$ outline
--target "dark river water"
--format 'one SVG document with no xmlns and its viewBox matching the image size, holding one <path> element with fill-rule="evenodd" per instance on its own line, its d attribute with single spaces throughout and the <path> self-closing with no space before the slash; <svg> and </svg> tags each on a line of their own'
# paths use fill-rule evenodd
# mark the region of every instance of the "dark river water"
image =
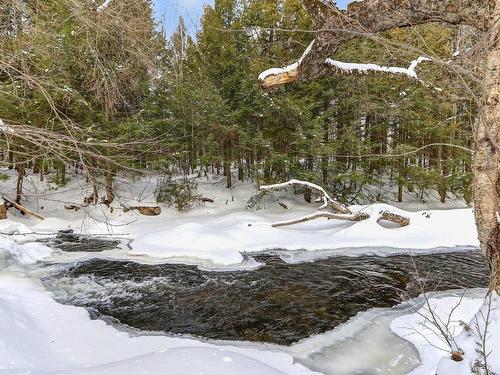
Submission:
<svg viewBox="0 0 500 375">
<path fill-rule="evenodd" d="M 95 259 L 59 268 L 43 280 L 45 285 L 54 292 L 56 299 L 62 303 L 86 307 L 97 317 L 106 316 L 114 318 L 127 325 L 143 330 L 194 335 L 214 339 L 257 341 L 288 345 L 308 336 L 329 331 L 358 313 L 374 307 L 391 307 L 407 299 L 417 297 L 423 291 L 484 287 L 488 286 L 488 270 L 480 252 L 468 251 L 445 254 L 422 255 L 412 258 L 406 255 L 387 257 L 364 256 L 358 257 L 334 257 L 309 263 L 287 264 L 276 256 L 263 256 L 256 259 L 266 264 L 256 270 L 232 272 L 211 272 L 185 265 L 149 265 L 100 259 Z"/>
</svg>

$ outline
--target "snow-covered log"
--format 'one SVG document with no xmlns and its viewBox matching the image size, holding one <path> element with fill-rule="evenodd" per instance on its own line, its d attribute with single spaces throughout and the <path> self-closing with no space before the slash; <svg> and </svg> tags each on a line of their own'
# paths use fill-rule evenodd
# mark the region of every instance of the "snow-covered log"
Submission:
<svg viewBox="0 0 500 375">
<path fill-rule="evenodd" d="M 44 217 L 40 215 L 21 205 L 20 204 L 5 197 L 2 197 L 5 203 L 4 204 L 5 208 L 13 207 L 23 214 L 34 217 L 41 220 L 44 220 Z"/>
<path fill-rule="evenodd" d="M 305 216 L 301 218 L 281 222 L 273 223 L 271 227 L 278 227 L 287 226 L 291 225 L 298 224 L 314 220 L 320 218 L 326 218 L 330 220 L 332 219 L 358 222 L 369 218 L 369 214 L 359 212 L 352 214 L 338 214 L 320 211 L 318 211 L 310 215 Z"/>
<path fill-rule="evenodd" d="M 323 205 L 319 208 L 320 210 L 324 209 L 329 208 L 336 212 L 343 214 L 352 214 L 352 212 L 345 206 L 333 199 L 321 186 L 305 181 L 293 179 L 287 182 L 278 184 L 261 186 L 260 189 L 266 191 L 281 190 L 291 186 L 297 186 L 309 189 L 316 195 L 319 196 L 319 201 L 324 201 Z"/>
<path fill-rule="evenodd" d="M 335 200 L 320 186 L 307 181 L 293 179 L 288 182 L 277 184 L 261 186 L 260 190 L 267 191 L 281 190 L 291 186 L 298 186 L 309 190 L 320 198 L 315 201 L 324 203 L 319 207 L 317 212 L 303 217 L 286 221 L 273 223 L 272 227 L 280 227 L 298 224 L 322 218 L 351 221 L 356 222 L 362 221 L 370 218 L 370 215 L 361 211 L 353 212 L 348 208 Z M 388 210 L 380 211 L 377 222 L 383 220 L 392 222 L 401 226 L 406 226 L 410 224 L 409 218 Z M 334 212 L 329 212 L 329 210 Z"/>
<path fill-rule="evenodd" d="M 383 220 L 392 222 L 398 224 L 403 227 L 409 225 L 411 220 L 407 217 L 397 214 L 393 212 L 386 211 L 382 211 L 378 220 L 377 221 L 379 222 Z"/>
</svg>

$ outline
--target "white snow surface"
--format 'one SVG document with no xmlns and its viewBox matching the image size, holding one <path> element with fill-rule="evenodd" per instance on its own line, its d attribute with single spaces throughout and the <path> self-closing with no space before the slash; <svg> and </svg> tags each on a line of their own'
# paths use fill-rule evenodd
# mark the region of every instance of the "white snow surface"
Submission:
<svg viewBox="0 0 500 375">
<path fill-rule="evenodd" d="M 49 293 L 36 281 L 27 277 L 21 269 L 4 269 L 0 274 L 0 373 L 5 374 L 51 374 L 122 375 L 153 374 L 192 375 L 231 375 L 235 374 L 290 375 L 315 374 L 299 364 L 295 364 L 291 355 L 278 348 L 241 344 L 216 345 L 189 338 L 161 336 L 134 336 L 130 333 L 122 332 L 100 320 L 91 320 L 87 311 L 82 308 L 62 305 L 54 301 Z"/>
<path fill-rule="evenodd" d="M 380 72 L 394 74 L 402 74 L 414 79 L 419 79 L 415 69 L 422 62 L 427 61 L 431 61 L 431 59 L 421 56 L 415 60 L 413 60 L 408 68 L 396 67 L 391 67 L 381 66 L 376 64 L 366 63 L 348 63 L 335 60 L 330 58 L 326 59 L 325 64 L 329 65 L 346 72 L 351 73 L 354 71 L 361 73 L 376 72 Z"/>
<path fill-rule="evenodd" d="M 244 209 L 248 198 L 255 190 L 251 184 L 238 184 L 226 191 L 222 179 L 199 180 L 199 190 L 203 195 L 215 199 L 215 203 L 196 208 L 185 214 L 163 206 L 161 216 L 148 217 L 132 212 L 123 213 L 119 205 L 156 205 L 153 194 L 157 181 L 151 177 L 134 180 L 117 179 L 114 212 L 103 206 L 88 207 L 77 212 L 64 210 L 63 203 L 81 203 L 90 190 L 83 178 L 73 176 L 69 186 L 56 189 L 47 182 L 39 182 L 36 176 L 27 176 L 23 204 L 46 217 L 43 221 L 9 212 L 9 220 L 0 221 L 0 372 L 7 374 L 85 374 L 90 375 L 155 373 L 160 370 L 170 374 L 309 374 L 313 371 L 293 362 L 294 356 L 307 365 L 315 361 L 316 349 L 335 359 L 338 348 L 328 349 L 329 334 L 298 344 L 290 350 L 270 345 L 263 346 L 241 343 L 212 343 L 184 337 L 152 336 L 138 336 L 118 330 L 99 320 L 91 320 L 85 309 L 58 304 L 37 280 L 25 271 L 28 266 L 3 268 L 6 258 L 22 264 L 31 264 L 43 260 L 77 260 L 81 257 L 100 256 L 116 259 L 130 259 L 140 262 L 179 262 L 226 267 L 240 264 L 244 258 L 242 252 L 249 253 L 278 248 L 292 254 L 297 250 L 312 254 L 326 251 L 351 256 L 370 254 L 388 255 L 404 252 L 433 252 L 438 248 L 447 247 L 449 252 L 460 246 L 478 246 L 472 208 L 407 212 L 385 204 L 349 207 L 354 212 L 361 210 L 371 215 L 387 209 L 410 217 L 411 224 L 403 228 L 391 228 L 376 223 L 376 217 L 357 223 L 321 220 L 283 228 L 272 228 L 271 223 L 299 217 L 314 211 L 316 205 L 304 203 L 302 198 L 281 192 L 259 204 L 259 209 Z M 449 360 L 449 355 L 427 344 L 434 334 L 420 325 L 421 315 L 413 313 L 397 317 L 390 326 L 395 333 L 413 343 L 424 362 L 410 374 L 470 374 L 470 367 L 476 360 L 477 340 L 461 328 L 460 321 L 473 322 L 485 310 L 484 298 L 466 297 L 453 313 L 452 325 L 458 346 L 465 351 L 464 361 L 459 363 Z M 132 247 L 95 254 L 62 254 L 34 241 L 67 227 L 86 234 L 119 236 Z M 500 337 L 500 298 L 495 295 L 489 330 L 491 338 L 487 346 Z M 457 295 L 431 299 L 431 306 L 444 318 L 461 297 Z M 327 360 L 322 368 L 330 368 L 334 374 L 348 373 L 349 362 L 332 365 Z M 7 194 L 12 191 L 15 178 L 0 182 L 0 192 Z M 491 356 L 491 369 L 500 373 L 499 355 L 496 350 Z M 388 334 L 385 324 L 371 327 L 373 332 Z M 401 366 L 399 357 L 393 358 L 384 353 L 390 365 Z M 417 327 L 427 340 L 408 329 L 410 325 Z M 373 334 L 361 335 L 370 348 Z M 345 325 L 331 337 L 350 330 Z M 278 201 L 288 205 L 288 211 L 278 205 Z"/>
<path fill-rule="evenodd" d="M 230 190 L 226 189 L 222 179 L 199 180 L 199 193 L 216 200 L 202 207 L 196 207 L 186 213 L 180 213 L 163 205 L 161 215 L 152 217 L 143 216 L 133 211 L 124 213 L 120 205 L 156 205 L 153 193 L 157 181 L 151 177 L 134 180 L 116 179 L 116 199 L 113 212 L 103 205 L 90 206 L 77 212 L 63 209 L 64 203 L 80 203 L 90 190 L 81 177 L 74 177 L 69 185 L 55 190 L 46 182 L 40 183 L 37 176 L 28 176 L 25 184 L 28 195 L 37 197 L 23 200 L 23 204 L 46 217 L 43 221 L 20 215 L 11 210 L 8 220 L 0 222 L 0 233 L 24 233 L 13 238 L 26 242 L 45 237 L 62 229 L 72 228 L 78 233 L 109 236 L 117 236 L 130 246 L 102 253 L 87 254 L 77 253 L 69 254 L 53 253 L 59 262 L 63 256 L 74 261 L 75 257 L 102 256 L 115 259 L 127 259 L 139 262 L 179 262 L 224 268 L 243 265 L 245 253 L 250 254 L 264 250 L 281 249 L 291 253 L 299 251 L 311 253 L 327 250 L 334 255 L 363 255 L 367 254 L 388 255 L 413 252 L 418 253 L 434 251 L 438 248 L 454 251 L 464 247 L 479 247 L 472 208 L 408 212 L 386 204 L 349 207 L 353 212 L 362 211 L 372 215 L 370 219 L 358 222 L 321 219 L 291 226 L 277 228 L 271 227 L 271 223 L 295 219 L 315 212 L 322 203 L 306 204 L 301 196 L 295 196 L 285 191 L 276 193 L 259 204 L 259 209 L 247 209 L 246 205 L 249 197 L 256 192 L 252 184 L 237 184 Z M 395 228 L 377 223 L 378 212 L 388 210 L 410 217 L 411 224 L 403 228 Z M 11 192 L 15 177 L 0 183 L 0 192 L 5 193 Z M 286 203 L 288 210 L 282 208 L 277 201 Z M 248 267 L 256 267 L 255 262 Z"/>
<path fill-rule="evenodd" d="M 99 13 L 103 11 L 109 7 L 112 2 L 112 0 L 106 0 L 102 5 L 98 6 L 97 11 Z"/>
<path fill-rule="evenodd" d="M 427 375 L 431 374 L 444 375 L 472 375 L 474 366 L 478 361 L 484 363 L 479 353 L 481 349 L 481 341 L 478 334 L 480 332 L 486 336 L 486 353 L 490 353 L 487 362 L 490 373 L 496 374 L 500 372 L 500 349 L 498 345 L 500 336 L 500 298 L 495 292 L 485 298 L 474 296 L 464 296 L 462 292 L 457 292 L 454 296 L 438 297 L 429 297 L 429 306 L 425 305 L 412 314 L 405 315 L 392 320 L 391 329 L 398 335 L 412 343 L 418 351 L 422 364 L 412 371 L 408 375 Z M 460 362 L 452 361 L 450 351 L 450 347 L 438 332 L 438 330 L 428 319 L 435 321 L 431 317 L 431 310 L 443 328 L 449 320 L 448 330 L 453 338 L 453 350 L 460 350 L 464 352 L 464 360 Z M 484 322 L 488 321 L 487 330 Z M 469 329 L 464 329 L 465 325 Z"/>
<path fill-rule="evenodd" d="M 3 235 L 0 235 L 0 259 L 12 257 L 16 259 L 19 263 L 26 264 L 34 264 L 41 260 L 49 258 L 54 250 L 40 243 L 30 242 L 23 244 L 19 244 Z M 0 225 L 0 229 L 6 226 L 1 223 Z M 7 222 L 6 222 L 8 224 L 12 224 Z"/>
</svg>

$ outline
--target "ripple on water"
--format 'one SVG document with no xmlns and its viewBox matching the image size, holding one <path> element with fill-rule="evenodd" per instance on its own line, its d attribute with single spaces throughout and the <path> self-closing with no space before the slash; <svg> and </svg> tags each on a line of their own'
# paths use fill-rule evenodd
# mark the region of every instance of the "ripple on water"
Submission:
<svg viewBox="0 0 500 375">
<path fill-rule="evenodd" d="M 286 264 L 278 256 L 263 256 L 258 259 L 265 266 L 252 271 L 230 272 L 217 272 L 203 271 L 193 266 L 179 265 L 148 265 L 99 259 L 95 259 L 60 269 L 44 279 L 44 283 L 53 291 L 60 302 L 89 308 L 97 313 L 118 319 L 122 323 L 142 330 L 189 334 L 214 339 L 256 341 L 288 345 L 307 337 L 329 331 L 363 311 L 376 307 L 383 308 L 395 306 L 407 298 L 413 298 L 420 294 L 419 284 L 424 284 L 427 290 L 485 287 L 488 282 L 488 272 L 481 255 L 475 251 L 462 253 L 438 254 L 413 257 L 419 273 L 418 278 L 411 257 L 404 255 L 389 257 L 338 257 L 319 260 L 313 263 Z"/>
</svg>

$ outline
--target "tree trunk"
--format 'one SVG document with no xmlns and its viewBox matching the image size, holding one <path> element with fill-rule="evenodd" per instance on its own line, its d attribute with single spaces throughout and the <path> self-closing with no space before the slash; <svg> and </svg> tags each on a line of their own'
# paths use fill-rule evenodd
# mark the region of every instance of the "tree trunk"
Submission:
<svg viewBox="0 0 500 375">
<path fill-rule="evenodd" d="M 492 45 L 487 56 L 484 83 L 484 90 L 480 112 L 475 131 L 474 178 L 474 199 L 476 220 L 481 247 L 489 263 L 492 274 L 491 289 L 500 292 L 500 230 L 499 226 L 500 198 L 500 42 L 498 32 L 498 23 L 500 16 L 500 0 L 496 0 L 493 22 L 497 29 L 493 30 L 490 41 Z"/>
<path fill-rule="evenodd" d="M 112 167 L 108 165 L 107 169 L 106 170 L 106 188 L 105 186 L 106 194 L 106 199 L 105 197 L 104 203 L 108 206 L 109 206 L 113 203 L 114 199 L 113 184 L 113 171 Z"/>
<path fill-rule="evenodd" d="M 15 202 L 19 204 L 21 200 L 22 193 L 23 187 L 23 183 L 25 172 L 25 164 L 24 162 L 20 162 L 17 166 L 18 176 L 16 186 L 16 198 Z"/>
</svg>

